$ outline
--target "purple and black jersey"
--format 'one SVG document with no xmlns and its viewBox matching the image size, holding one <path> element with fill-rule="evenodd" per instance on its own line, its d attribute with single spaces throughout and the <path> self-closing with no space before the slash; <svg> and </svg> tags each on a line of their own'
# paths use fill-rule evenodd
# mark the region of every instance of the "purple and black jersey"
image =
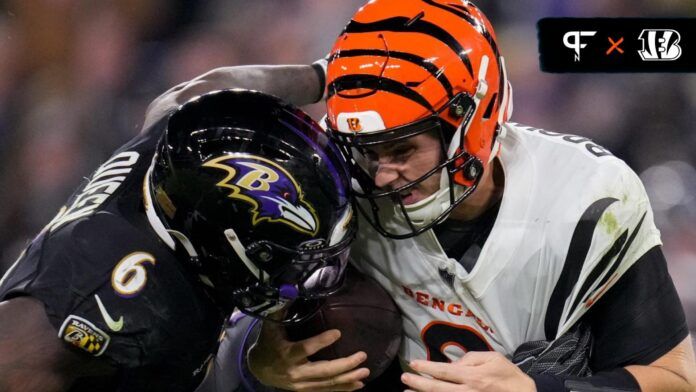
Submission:
<svg viewBox="0 0 696 392">
<path fill-rule="evenodd" d="M 159 237 L 147 217 L 143 189 L 144 178 L 152 161 L 157 141 L 167 122 L 162 121 L 147 132 L 138 136 L 115 152 L 76 192 L 61 211 L 34 240 L 0 283 L 0 301 L 19 296 L 30 296 L 44 303 L 46 312 L 58 338 L 85 355 L 106 360 L 117 369 L 116 375 L 103 380 L 93 379 L 76 382 L 74 390 L 90 389 L 132 391 L 165 391 L 193 390 L 203 378 L 217 349 L 224 316 L 185 265 L 185 260 Z"/>
</svg>

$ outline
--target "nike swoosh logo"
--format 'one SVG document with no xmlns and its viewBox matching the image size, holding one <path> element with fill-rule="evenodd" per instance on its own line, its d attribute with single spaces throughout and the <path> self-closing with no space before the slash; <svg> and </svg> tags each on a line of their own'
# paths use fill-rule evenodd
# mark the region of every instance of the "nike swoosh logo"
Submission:
<svg viewBox="0 0 696 392">
<path fill-rule="evenodd" d="M 122 316 L 119 317 L 118 321 L 115 321 L 109 314 L 105 308 L 99 296 L 95 294 L 94 296 L 95 298 L 101 314 L 108 327 L 113 331 L 116 332 L 120 331 L 123 327 L 124 321 Z"/>
</svg>

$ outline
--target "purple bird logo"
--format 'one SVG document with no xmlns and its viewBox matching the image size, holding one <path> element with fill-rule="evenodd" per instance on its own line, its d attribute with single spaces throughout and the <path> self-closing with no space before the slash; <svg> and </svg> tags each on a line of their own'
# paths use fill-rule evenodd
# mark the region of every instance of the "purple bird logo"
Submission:
<svg viewBox="0 0 696 392">
<path fill-rule="evenodd" d="M 215 185 L 231 190 L 229 197 L 249 203 L 252 207 L 252 225 L 264 221 L 285 223 L 296 230 L 314 236 L 318 231 L 318 220 L 314 208 L 304 200 L 304 194 L 296 180 L 282 167 L 273 161 L 255 155 L 240 153 L 235 153 L 214 158 L 204 163 L 203 166 L 224 170 L 228 175 Z"/>
</svg>

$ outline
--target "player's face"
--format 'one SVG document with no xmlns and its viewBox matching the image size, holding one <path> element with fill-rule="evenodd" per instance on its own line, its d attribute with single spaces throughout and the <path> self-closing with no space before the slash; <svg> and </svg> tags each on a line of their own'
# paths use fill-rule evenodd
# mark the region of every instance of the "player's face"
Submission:
<svg viewBox="0 0 696 392">
<path fill-rule="evenodd" d="M 418 179 L 430 171 L 442 162 L 442 149 L 440 140 L 435 133 L 423 133 L 409 138 L 369 148 L 364 152 L 368 162 L 368 171 L 374 180 L 376 186 L 382 190 L 388 191 L 396 189 Z M 440 178 L 439 170 L 416 185 L 402 192 L 401 197 L 405 205 L 413 204 L 436 192 L 439 188 Z"/>
</svg>

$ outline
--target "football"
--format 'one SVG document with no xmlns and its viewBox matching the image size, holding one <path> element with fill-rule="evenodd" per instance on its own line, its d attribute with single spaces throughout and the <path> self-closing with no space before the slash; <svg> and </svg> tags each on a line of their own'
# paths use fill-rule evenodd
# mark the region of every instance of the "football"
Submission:
<svg viewBox="0 0 696 392">
<path fill-rule="evenodd" d="M 364 351 L 367 355 L 367 359 L 360 367 L 364 366 L 370 368 L 370 375 L 365 381 L 371 381 L 383 373 L 389 366 L 396 356 L 402 339 L 402 323 L 401 314 L 389 294 L 372 278 L 362 274 L 353 267 L 349 266 L 343 286 L 336 294 L 327 298 L 319 310 L 305 322 L 287 327 L 288 338 L 293 341 L 297 341 L 314 336 L 329 329 L 340 329 L 341 339 L 311 356 L 309 360 L 331 360 L 351 355 L 359 351 Z"/>
</svg>

